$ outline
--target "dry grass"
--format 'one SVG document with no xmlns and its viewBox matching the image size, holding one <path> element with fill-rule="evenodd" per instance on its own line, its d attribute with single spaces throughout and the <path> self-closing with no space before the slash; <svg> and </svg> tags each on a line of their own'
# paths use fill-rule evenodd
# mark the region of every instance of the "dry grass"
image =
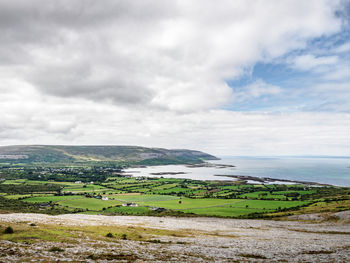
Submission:
<svg viewBox="0 0 350 263">
<path fill-rule="evenodd" d="M 344 196 L 344 198 L 349 198 L 349 200 L 343 200 L 327 202 L 322 202 L 324 201 L 317 202 L 306 207 L 303 207 L 296 211 L 279 212 L 275 213 L 270 213 L 266 215 L 269 216 L 277 218 L 281 220 L 288 220 L 287 216 L 294 215 L 310 214 L 323 213 L 329 213 L 341 211 L 350 210 L 350 196 Z M 336 220 L 335 218 L 329 217 L 326 216 L 324 220 L 325 221 L 330 220 L 328 221 Z"/>
</svg>

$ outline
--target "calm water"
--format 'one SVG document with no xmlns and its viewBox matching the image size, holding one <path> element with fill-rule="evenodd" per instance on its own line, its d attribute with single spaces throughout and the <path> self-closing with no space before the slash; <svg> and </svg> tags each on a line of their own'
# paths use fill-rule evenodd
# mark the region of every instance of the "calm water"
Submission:
<svg viewBox="0 0 350 263">
<path fill-rule="evenodd" d="M 236 157 L 223 157 L 219 161 L 211 161 L 212 163 L 236 165 L 232 168 L 219 168 L 209 167 L 191 168 L 181 165 L 153 166 L 154 167 L 128 169 L 125 171 L 136 176 L 158 177 L 150 173 L 169 172 L 184 172 L 187 174 L 169 175 L 161 175 L 167 178 L 184 178 L 202 180 L 232 180 L 231 178 L 214 175 L 247 175 L 261 177 L 269 177 L 279 179 L 284 179 L 316 182 L 344 186 L 350 186 L 350 158 L 280 158 Z"/>
</svg>

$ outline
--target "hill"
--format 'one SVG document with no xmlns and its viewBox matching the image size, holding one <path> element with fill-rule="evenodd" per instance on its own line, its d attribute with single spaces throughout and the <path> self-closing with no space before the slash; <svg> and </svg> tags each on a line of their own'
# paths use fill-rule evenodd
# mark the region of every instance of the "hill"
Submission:
<svg viewBox="0 0 350 263">
<path fill-rule="evenodd" d="M 216 157 L 199 151 L 180 149 L 151 148 L 136 146 L 73 146 L 51 145 L 21 145 L 17 146 L 0 146 L 0 162 L 23 163 L 41 162 L 52 163 L 64 163 L 87 162 L 116 162 L 131 162 L 141 164 L 169 164 L 192 163 L 199 163 L 205 160 L 213 160 L 217 159 Z"/>
</svg>

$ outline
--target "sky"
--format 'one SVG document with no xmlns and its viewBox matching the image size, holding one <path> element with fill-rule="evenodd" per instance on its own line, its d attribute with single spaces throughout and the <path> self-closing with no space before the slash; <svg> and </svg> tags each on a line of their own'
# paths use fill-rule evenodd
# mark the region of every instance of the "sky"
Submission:
<svg viewBox="0 0 350 263">
<path fill-rule="evenodd" d="M 204 0 L 61 0 L 0 0 L 0 145 L 38 144 L 91 145 L 138 145 L 155 147 L 195 149 L 218 155 L 325 155 L 350 156 L 350 1 L 334 0 L 225 0 L 218 1 Z"/>
</svg>

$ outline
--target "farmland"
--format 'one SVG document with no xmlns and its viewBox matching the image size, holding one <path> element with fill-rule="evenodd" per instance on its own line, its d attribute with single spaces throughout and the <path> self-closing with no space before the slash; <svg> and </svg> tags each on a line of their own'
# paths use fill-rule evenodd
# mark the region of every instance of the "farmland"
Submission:
<svg viewBox="0 0 350 263">
<path fill-rule="evenodd" d="M 206 216 L 240 218 L 264 218 L 278 217 L 310 211 L 315 212 L 319 209 L 323 211 L 328 207 L 332 207 L 332 211 L 340 211 L 349 209 L 350 204 L 349 200 L 350 192 L 349 188 L 330 186 L 316 186 L 301 184 L 286 185 L 280 184 L 249 184 L 243 181 L 207 181 L 172 178 L 159 178 L 131 177 L 124 174 L 120 168 L 104 163 L 99 166 L 93 165 L 68 165 L 56 166 L 39 165 L 33 166 L 13 164 L 0 166 L 0 211 L 5 212 L 23 211 L 52 214 L 74 213 L 116 215 L 187 216 Z"/>
</svg>

